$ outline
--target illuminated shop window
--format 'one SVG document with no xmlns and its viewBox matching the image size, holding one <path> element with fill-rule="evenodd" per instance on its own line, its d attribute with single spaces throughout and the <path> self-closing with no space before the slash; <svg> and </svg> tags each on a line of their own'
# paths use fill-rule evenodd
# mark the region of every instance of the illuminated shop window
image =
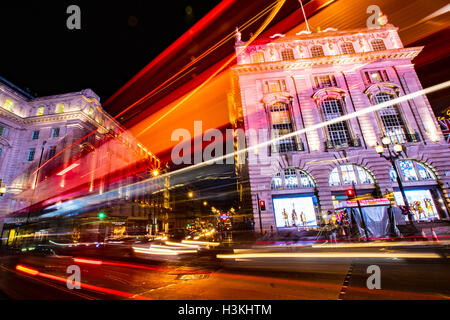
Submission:
<svg viewBox="0 0 450 320">
<path fill-rule="evenodd" d="M 415 181 L 429 181 L 436 180 L 436 177 L 432 170 L 425 164 L 412 160 L 398 160 L 397 163 L 397 167 L 400 173 L 402 181 L 408 182 Z M 391 181 L 396 182 L 396 175 L 395 171 L 392 166 L 390 170 L 390 175 Z"/>
<path fill-rule="evenodd" d="M 3 105 L 3 108 L 7 110 L 12 112 L 12 108 L 14 103 L 13 102 L 12 100 L 8 99 L 6 99 Z"/>
<path fill-rule="evenodd" d="M 406 142 L 406 130 L 404 122 L 400 114 L 398 105 L 391 105 L 379 111 L 378 112 L 380 118 L 382 123 L 385 134 L 387 136 L 395 143 L 402 143 Z M 374 96 L 374 100 L 375 104 L 379 104 L 393 99 L 392 95 L 385 93 L 379 93 Z"/>
<path fill-rule="evenodd" d="M 295 58 L 293 52 L 293 50 L 291 49 L 286 49 L 281 52 L 282 60 L 294 60 Z"/>
<path fill-rule="evenodd" d="M 265 62 L 264 55 L 264 53 L 262 52 L 257 52 L 251 55 L 252 64 L 253 63 L 261 63 Z"/>
<path fill-rule="evenodd" d="M 37 111 L 37 116 L 41 116 L 44 115 L 45 109 L 45 108 L 46 107 L 42 106 L 38 108 Z"/>
<path fill-rule="evenodd" d="M 65 104 L 61 103 L 57 105 L 56 109 L 56 113 L 63 113 L 64 111 L 64 105 Z"/>
<path fill-rule="evenodd" d="M 329 186 L 336 186 L 356 184 L 374 184 L 374 179 L 372 174 L 366 169 L 360 166 L 353 164 L 343 164 L 333 169 L 329 177 Z"/>
<path fill-rule="evenodd" d="M 341 49 L 343 54 L 350 54 L 355 53 L 354 47 L 352 43 L 350 42 L 346 42 L 341 45 Z"/>
<path fill-rule="evenodd" d="M 324 52 L 322 46 L 316 45 L 318 46 L 315 46 L 311 47 L 311 56 L 314 57 L 320 57 L 324 56 Z"/>
<path fill-rule="evenodd" d="M 296 168 L 285 168 L 282 172 L 278 173 L 272 178 L 271 187 L 272 190 L 282 189 L 286 188 L 287 189 L 310 188 L 314 188 L 315 186 L 314 182 L 310 175 L 303 170 Z"/>
<path fill-rule="evenodd" d="M 386 47 L 384 41 L 380 39 L 375 39 L 371 41 L 371 44 L 374 51 L 382 51 L 386 50 Z"/>
</svg>

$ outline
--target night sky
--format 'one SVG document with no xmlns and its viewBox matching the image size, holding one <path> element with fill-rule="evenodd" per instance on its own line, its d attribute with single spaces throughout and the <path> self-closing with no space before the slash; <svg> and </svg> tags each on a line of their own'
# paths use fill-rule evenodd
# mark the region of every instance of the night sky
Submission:
<svg viewBox="0 0 450 320">
<path fill-rule="evenodd" d="M 143 0 L 111 1 L 96 0 L 86 1 L 47 1 L 0 1 L 0 26 L 2 31 L 1 40 L 1 63 L 0 75 L 21 88 L 30 90 L 40 96 L 79 91 L 85 88 L 92 88 L 100 97 L 104 101 L 221 1 L 215 0 L 180 0 L 158 1 Z M 77 4 L 81 10 L 81 30 L 69 30 L 66 26 L 66 20 L 71 15 L 66 13 L 67 6 Z"/>
</svg>

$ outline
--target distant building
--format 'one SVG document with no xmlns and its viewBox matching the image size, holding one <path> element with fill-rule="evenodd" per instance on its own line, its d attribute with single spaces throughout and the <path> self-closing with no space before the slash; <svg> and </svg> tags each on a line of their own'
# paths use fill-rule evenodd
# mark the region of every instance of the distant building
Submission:
<svg viewBox="0 0 450 320">
<path fill-rule="evenodd" d="M 369 198 L 394 197 L 398 204 L 402 202 L 394 171 L 388 161 L 378 155 L 375 148 L 383 136 L 406 147 L 407 157 L 397 160 L 408 201 L 418 213 L 422 209 L 428 218 L 448 218 L 450 179 L 449 146 L 445 140 L 426 96 L 423 95 L 383 109 L 310 130 L 247 152 L 246 165 L 236 167 L 240 174 L 248 176 L 255 224 L 259 228 L 258 199 L 265 201 L 266 210 L 261 212 L 263 229 L 269 230 L 271 226 L 281 228 L 301 225 L 301 214 L 305 217 L 306 225 L 318 225 L 339 202 L 347 199 L 346 190 L 354 184 L 359 196 Z M 243 128 L 247 134 L 246 146 L 251 147 L 259 143 L 319 124 L 422 89 L 412 61 L 421 51 L 422 47 L 404 48 L 394 25 L 387 24 L 378 28 L 341 31 L 330 29 L 313 33 L 301 32 L 295 35 L 274 35 L 271 39 L 255 41 L 245 48 L 239 33 L 236 38 L 237 65 L 233 69 L 234 126 Z M 258 134 L 258 140 L 252 140 L 250 132 Z M 242 184 L 248 183 L 244 177 Z"/>
<path fill-rule="evenodd" d="M 32 221 L 37 223 L 44 207 L 57 204 L 68 207 L 66 202 L 85 196 L 100 195 L 110 190 L 118 190 L 120 196 L 106 208 L 108 214 L 120 228 L 126 225 L 128 233 L 138 233 L 155 232 L 155 225 L 159 223 L 159 230 L 163 231 L 168 228 L 158 218 L 167 214 L 162 208 L 168 208 L 168 195 L 165 188 L 169 181 L 155 179 L 147 185 L 145 191 L 127 188 L 128 185 L 152 177 L 152 171 L 161 167 L 160 160 L 145 148 L 102 109 L 99 97 L 90 89 L 77 92 L 36 98 L 3 79 L 0 84 L 0 176 L 2 196 L 0 198 L 0 231 L 2 227 L 2 222 L 7 214 L 14 214 L 8 220 L 9 226 L 2 235 L 4 239 L 10 236 L 9 231 L 13 229 L 16 235 L 20 233 L 20 226 L 26 225 Z M 111 235 L 115 226 L 111 226 L 108 230 Z M 151 195 L 154 190 L 159 190 L 158 195 Z M 90 136 L 84 139 L 80 139 L 93 132 Z"/>
</svg>

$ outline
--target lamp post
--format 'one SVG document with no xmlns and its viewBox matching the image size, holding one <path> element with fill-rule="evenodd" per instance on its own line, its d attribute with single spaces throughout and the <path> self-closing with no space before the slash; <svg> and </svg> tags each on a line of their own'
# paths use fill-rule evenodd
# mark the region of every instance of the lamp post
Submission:
<svg viewBox="0 0 450 320">
<path fill-rule="evenodd" d="M 412 225 L 413 222 L 413 218 L 410 212 L 410 207 L 406 195 L 404 188 L 402 183 L 400 174 L 396 164 L 396 160 L 400 158 L 404 152 L 404 148 L 401 144 L 397 143 L 393 143 L 389 137 L 383 137 L 381 140 L 382 144 L 378 144 L 375 148 L 377 153 L 384 158 L 390 162 L 394 170 L 396 176 L 396 180 L 402 196 L 404 204 L 408 213 L 408 219 Z M 388 156 L 384 154 L 384 149 L 386 148 L 388 152 Z M 393 150 L 390 149 L 393 144 Z"/>
</svg>

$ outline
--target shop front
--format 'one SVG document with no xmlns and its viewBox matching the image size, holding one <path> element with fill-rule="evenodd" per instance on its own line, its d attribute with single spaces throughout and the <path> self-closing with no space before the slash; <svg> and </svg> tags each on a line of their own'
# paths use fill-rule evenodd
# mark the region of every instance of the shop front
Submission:
<svg viewBox="0 0 450 320">
<path fill-rule="evenodd" d="M 353 200 L 342 201 L 334 205 L 338 224 L 349 226 L 350 233 L 352 237 L 365 237 L 374 238 L 394 236 L 400 234 L 396 226 L 406 224 L 406 219 L 399 210 L 391 206 L 390 200 L 386 198 L 381 198 L 379 199 L 364 199 L 359 201 Z"/>
</svg>

